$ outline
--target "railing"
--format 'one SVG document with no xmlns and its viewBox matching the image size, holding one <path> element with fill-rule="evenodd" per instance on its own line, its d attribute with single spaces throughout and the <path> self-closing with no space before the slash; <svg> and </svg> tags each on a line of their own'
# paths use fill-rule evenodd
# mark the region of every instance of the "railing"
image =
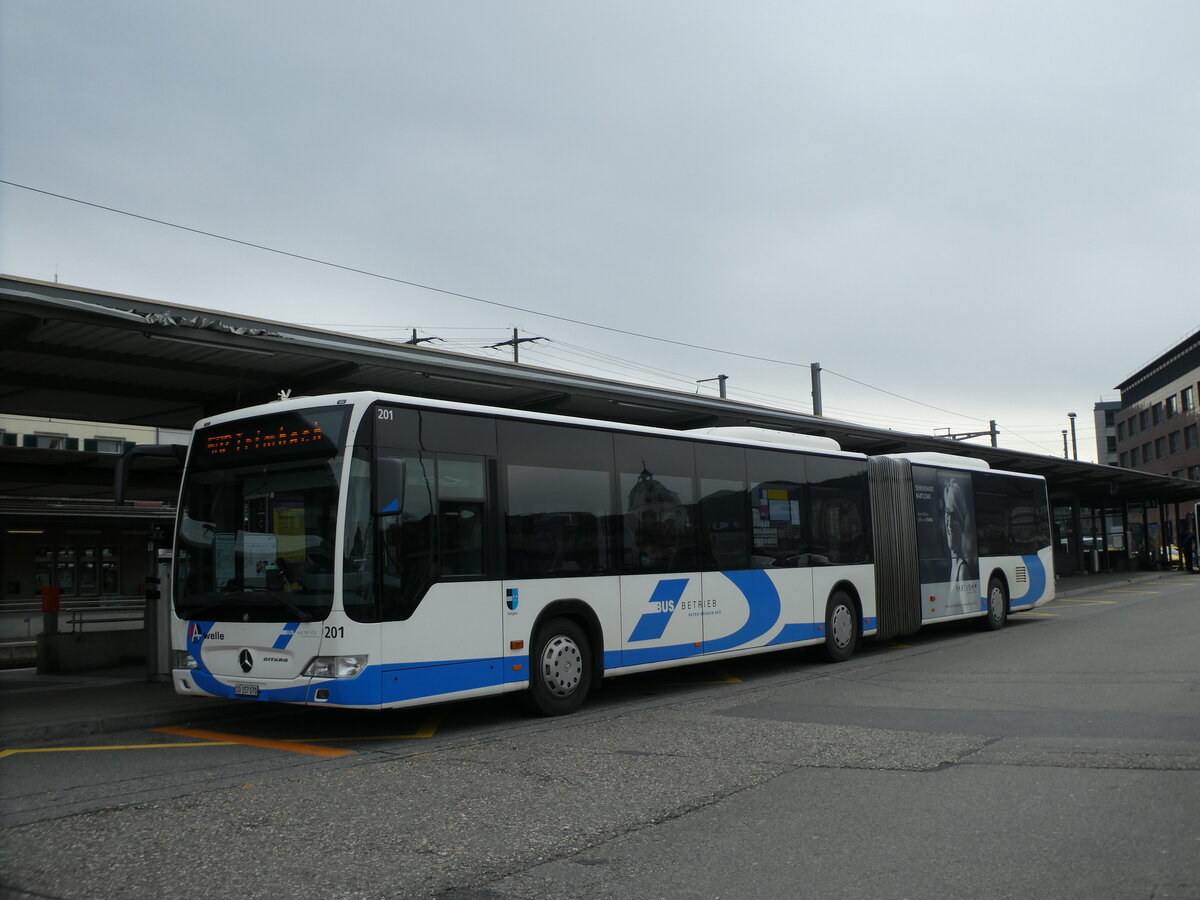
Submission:
<svg viewBox="0 0 1200 900">
<path fill-rule="evenodd" d="M 64 598 L 61 602 L 58 621 L 69 628 L 71 632 L 82 632 L 86 626 L 99 625 L 127 625 L 131 623 L 141 624 L 145 618 L 146 598 L 135 596 L 105 595 L 91 598 Z M 11 623 L 22 618 L 26 620 L 24 630 L 28 636 L 41 631 L 44 613 L 41 600 L 36 598 L 0 600 L 0 620 L 7 620 L 8 624 L 1 629 L 5 641 L 23 636 L 17 633 L 21 629 Z"/>
<path fill-rule="evenodd" d="M 61 611 L 66 611 L 78 609 L 93 609 L 98 607 L 112 605 L 124 606 L 145 605 L 145 598 L 139 595 L 104 594 L 92 597 L 74 598 L 64 596 L 61 600 Z M 41 597 L 15 599 L 0 599 L 0 614 L 39 613 L 43 610 Z"/>
<path fill-rule="evenodd" d="M 145 616 L 145 600 L 133 600 L 104 604 L 96 604 L 83 607 L 77 607 L 69 610 L 68 624 L 72 633 L 82 632 L 85 625 L 143 623 Z"/>
</svg>

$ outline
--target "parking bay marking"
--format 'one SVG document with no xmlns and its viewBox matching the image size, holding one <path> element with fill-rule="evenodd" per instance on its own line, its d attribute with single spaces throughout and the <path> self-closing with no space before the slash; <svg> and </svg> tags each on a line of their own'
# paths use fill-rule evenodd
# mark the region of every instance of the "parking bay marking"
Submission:
<svg viewBox="0 0 1200 900">
<path fill-rule="evenodd" d="M 67 752 L 103 751 L 149 749 L 166 749 L 223 746 L 233 745 L 233 741 L 203 741 L 199 742 L 116 745 L 60 747 L 30 748 L 14 748 L 0 750 L 0 758 L 6 757 L 18 754 Z"/>
<path fill-rule="evenodd" d="M 198 729 L 193 729 L 174 726 L 154 729 L 156 732 L 185 737 L 207 739 L 215 743 L 238 744 L 298 753 L 328 758 L 338 757 L 353 754 L 352 750 L 316 746 L 310 743 L 244 736 Z"/>
</svg>

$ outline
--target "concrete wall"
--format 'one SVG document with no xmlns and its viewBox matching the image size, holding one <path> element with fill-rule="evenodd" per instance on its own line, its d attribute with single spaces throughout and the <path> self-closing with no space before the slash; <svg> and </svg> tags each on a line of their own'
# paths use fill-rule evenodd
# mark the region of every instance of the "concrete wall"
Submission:
<svg viewBox="0 0 1200 900">
<path fill-rule="evenodd" d="M 133 630 L 86 632 L 39 636 L 37 642 L 37 671 L 43 674 L 60 672 L 94 670 L 115 667 L 120 665 L 145 661 L 147 652 L 147 636 L 144 628 Z"/>
</svg>

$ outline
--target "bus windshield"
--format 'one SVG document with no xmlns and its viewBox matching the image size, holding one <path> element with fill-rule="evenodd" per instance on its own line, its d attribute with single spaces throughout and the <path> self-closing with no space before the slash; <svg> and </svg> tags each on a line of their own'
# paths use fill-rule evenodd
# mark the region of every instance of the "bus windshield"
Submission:
<svg viewBox="0 0 1200 900">
<path fill-rule="evenodd" d="M 348 411 L 344 406 L 266 415 L 197 430 L 192 443 L 177 523 L 174 606 L 180 618 L 212 621 L 299 622 L 324 620 L 330 613 L 334 595 L 335 526 L 337 515 L 341 464 Z"/>
</svg>

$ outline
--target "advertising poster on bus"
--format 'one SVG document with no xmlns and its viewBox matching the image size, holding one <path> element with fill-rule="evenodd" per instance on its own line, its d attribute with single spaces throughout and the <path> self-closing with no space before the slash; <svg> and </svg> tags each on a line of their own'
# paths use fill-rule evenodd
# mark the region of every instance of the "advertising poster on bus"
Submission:
<svg viewBox="0 0 1200 900">
<path fill-rule="evenodd" d="M 941 470 L 915 466 L 912 470 L 924 612 L 926 618 L 954 616 L 979 611 L 981 600 L 973 491 L 970 473 Z"/>
</svg>

